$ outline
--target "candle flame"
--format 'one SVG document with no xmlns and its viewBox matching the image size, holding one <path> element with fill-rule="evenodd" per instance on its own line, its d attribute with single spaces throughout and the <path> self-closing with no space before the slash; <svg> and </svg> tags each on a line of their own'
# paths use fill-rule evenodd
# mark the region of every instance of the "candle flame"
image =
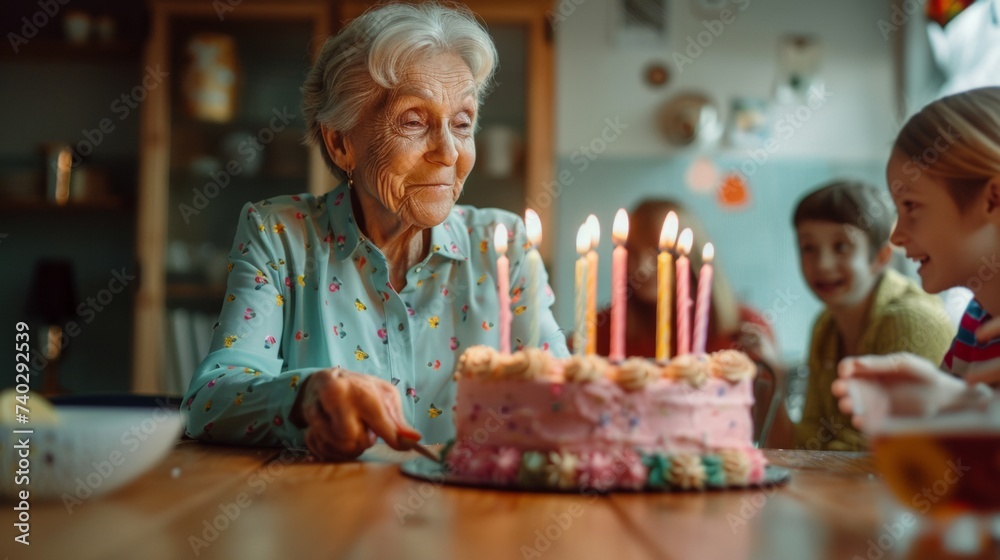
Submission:
<svg viewBox="0 0 1000 560">
<path fill-rule="evenodd" d="M 599 245 L 600 235 L 600 227 L 598 219 L 594 214 L 589 214 L 585 223 L 590 233 L 591 245 L 591 249 L 595 249 Z"/>
<path fill-rule="evenodd" d="M 591 248 L 591 236 L 590 229 L 587 222 L 586 222 L 580 226 L 576 239 L 576 248 L 579 255 L 585 255 Z"/>
<path fill-rule="evenodd" d="M 664 221 L 661 231 L 659 241 L 659 250 L 664 251 L 669 250 L 673 248 L 676 242 L 678 233 L 679 223 L 677 215 L 674 211 L 670 211 Z"/>
<path fill-rule="evenodd" d="M 540 219 L 538 215 L 534 210 L 529 208 L 525 213 L 525 221 L 528 241 L 535 247 L 541 246 L 542 228 Z"/>
<path fill-rule="evenodd" d="M 714 250 L 714 245 L 710 242 L 705 244 L 703 248 L 702 255 L 703 264 L 709 264 L 713 260 L 715 251 Z"/>
<path fill-rule="evenodd" d="M 693 231 L 689 228 L 685 228 L 680 234 L 677 246 L 679 253 L 686 256 L 690 253 L 693 245 Z"/>
<path fill-rule="evenodd" d="M 508 231 L 505 225 L 501 223 L 497 225 L 494 237 L 494 245 L 498 254 L 503 256 L 507 252 L 508 246 Z"/>
<path fill-rule="evenodd" d="M 625 243 L 627 239 L 629 231 L 629 221 L 627 212 L 621 207 L 617 212 L 613 222 L 612 233 L 612 237 L 614 244 L 621 245 Z"/>
</svg>

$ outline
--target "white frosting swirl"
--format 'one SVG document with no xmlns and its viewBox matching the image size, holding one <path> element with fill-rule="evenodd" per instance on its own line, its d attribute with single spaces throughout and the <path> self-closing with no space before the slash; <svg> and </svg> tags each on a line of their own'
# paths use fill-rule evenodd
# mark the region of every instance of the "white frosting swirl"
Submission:
<svg viewBox="0 0 1000 560">
<path fill-rule="evenodd" d="M 490 347 L 483 345 L 475 345 L 464 351 L 459 360 L 456 377 L 463 377 L 471 379 L 485 379 L 491 377 L 496 366 L 497 358 L 497 352 Z"/>
<path fill-rule="evenodd" d="M 709 370 L 714 377 L 722 378 L 732 383 L 737 383 L 745 379 L 751 379 L 755 377 L 756 373 L 756 365 L 746 354 L 737 350 L 730 349 L 716 352 L 711 355 L 709 361 Z"/>
<path fill-rule="evenodd" d="M 549 366 L 550 358 L 546 352 L 537 348 L 527 348 L 509 355 L 497 354 L 495 373 L 495 378 L 513 380 L 517 379 L 530 380 L 536 380 L 547 379 L 551 370 Z"/>
<path fill-rule="evenodd" d="M 660 370 L 655 364 L 644 358 L 633 357 L 625 360 L 617 369 L 616 382 L 625 390 L 632 391 L 644 389 L 650 383 L 660 377 Z"/>
<path fill-rule="evenodd" d="M 699 489 L 704 487 L 706 475 L 704 466 L 701 460 L 700 456 L 692 454 L 677 454 L 672 457 L 671 462 L 671 478 L 674 484 L 685 489 L 697 488 Z"/>
<path fill-rule="evenodd" d="M 664 374 L 669 377 L 686 381 L 692 386 L 697 388 L 703 385 L 709 377 L 708 362 L 703 355 L 685 354 L 675 357 L 664 369 Z"/>
<path fill-rule="evenodd" d="M 751 463 L 745 452 L 741 450 L 732 448 L 719 450 L 717 454 L 722 460 L 723 471 L 725 473 L 727 485 L 734 486 L 745 486 L 750 483 Z"/>
<path fill-rule="evenodd" d="M 597 381 L 605 378 L 605 374 L 608 370 L 608 361 L 599 356 L 593 355 L 578 356 L 574 355 L 564 361 L 564 374 L 567 382 L 574 382 L 585 383 Z"/>
</svg>

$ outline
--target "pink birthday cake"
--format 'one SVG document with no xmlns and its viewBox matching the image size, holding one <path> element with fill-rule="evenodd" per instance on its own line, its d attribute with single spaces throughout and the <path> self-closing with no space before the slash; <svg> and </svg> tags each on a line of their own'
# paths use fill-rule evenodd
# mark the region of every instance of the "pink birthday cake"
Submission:
<svg viewBox="0 0 1000 560">
<path fill-rule="evenodd" d="M 466 482 L 519 488 L 659 490 L 740 487 L 763 482 L 766 459 L 753 445 L 752 403 L 756 365 L 743 353 L 729 349 L 709 355 L 683 355 L 663 365 L 643 358 L 631 358 L 615 365 L 598 356 L 575 356 L 562 360 L 534 347 L 506 355 L 484 346 L 475 346 L 462 354 L 456 371 L 457 395 L 455 411 L 456 437 L 445 449 L 445 464 L 451 476 Z"/>
</svg>

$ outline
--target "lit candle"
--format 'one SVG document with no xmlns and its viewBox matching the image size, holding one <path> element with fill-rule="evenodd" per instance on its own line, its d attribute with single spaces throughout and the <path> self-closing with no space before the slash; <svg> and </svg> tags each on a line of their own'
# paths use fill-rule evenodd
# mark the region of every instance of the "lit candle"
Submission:
<svg viewBox="0 0 1000 560">
<path fill-rule="evenodd" d="M 679 226 L 677 214 L 671 210 L 664 221 L 659 238 L 659 253 L 657 263 L 657 287 L 656 360 L 664 362 L 670 359 L 670 355 L 673 315 L 674 275 L 674 260 L 672 252 L 676 241 Z"/>
<path fill-rule="evenodd" d="M 509 261 L 506 255 L 508 244 L 508 236 L 507 229 L 504 224 L 498 224 L 495 231 L 494 244 L 498 256 L 497 261 L 497 279 L 499 302 L 499 349 L 501 353 L 510 354 L 510 331 L 511 315 L 510 302 L 509 269 Z"/>
<path fill-rule="evenodd" d="M 586 354 L 591 355 L 596 354 L 597 336 L 597 303 L 598 281 L 598 256 L 597 249 L 600 237 L 600 227 L 598 219 L 594 214 L 590 214 L 585 223 L 590 236 L 590 249 L 587 254 L 588 264 L 587 297 L 587 309 L 586 323 L 587 327 L 586 342 Z"/>
<path fill-rule="evenodd" d="M 619 209 L 613 222 L 612 237 L 615 246 L 612 259 L 612 294 L 611 317 L 611 335 L 609 359 L 613 362 L 623 361 L 625 357 L 625 328 L 627 296 L 627 285 L 626 281 L 628 252 L 624 245 L 627 240 L 629 225 L 627 212 L 623 209 Z"/>
<path fill-rule="evenodd" d="M 677 355 L 690 354 L 691 320 L 690 315 L 691 309 L 690 286 L 690 263 L 688 256 L 693 244 L 693 233 L 690 228 L 685 228 L 680 235 L 677 246 L 679 255 L 676 264 L 677 288 Z"/>
<path fill-rule="evenodd" d="M 526 209 L 525 220 L 527 235 L 530 247 L 525 256 L 525 270 L 524 277 L 527 284 L 524 303 L 528 314 L 527 335 L 524 343 L 524 347 L 538 347 L 540 339 L 539 308 L 541 300 L 539 294 L 541 283 L 541 272 L 544 266 L 540 255 L 537 249 L 541 242 L 542 229 L 539 217 L 533 209 Z"/>
<path fill-rule="evenodd" d="M 703 264 L 700 268 L 695 313 L 695 320 L 693 352 L 697 354 L 705 354 L 706 348 L 707 334 L 711 303 L 711 290 L 713 274 L 712 262 L 714 255 L 714 248 L 712 243 L 706 243 L 703 249 L 702 256 Z"/>
<path fill-rule="evenodd" d="M 575 245 L 579 256 L 576 262 L 575 316 L 574 335 L 573 341 L 574 355 L 584 355 L 587 351 L 587 318 L 588 284 L 589 274 L 588 269 L 589 263 L 587 255 L 591 246 L 591 237 L 586 222 L 579 227 Z"/>
</svg>

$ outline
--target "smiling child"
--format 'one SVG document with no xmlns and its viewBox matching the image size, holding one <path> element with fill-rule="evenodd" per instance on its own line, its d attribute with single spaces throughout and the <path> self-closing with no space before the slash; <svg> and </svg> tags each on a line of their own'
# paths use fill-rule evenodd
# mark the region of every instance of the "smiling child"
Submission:
<svg viewBox="0 0 1000 560">
<path fill-rule="evenodd" d="M 954 331 L 939 299 L 926 293 L 915 283 L 888 267 L 892 254 L 889 238 L 895 215 L 886 199 L 875 187 L 860 182 L 838 181 L 824 186 L 806 196 L 798 204 L 793 219 L 798 239 L 801 268 L 805 282 L 826 307 L 814 323 L 808 363 L 810 371 L 805 405 L 801 420 L 794 428 L 794 444 L 801 449 L 862 450 L 866 445 L 861 433 L 851 425 L 850 417 L 840 411 L 829 387 L 836 378 L 838 361 L 848 356 L 910 352 L 938 362 L 947 350 Z"/>
</svg>

